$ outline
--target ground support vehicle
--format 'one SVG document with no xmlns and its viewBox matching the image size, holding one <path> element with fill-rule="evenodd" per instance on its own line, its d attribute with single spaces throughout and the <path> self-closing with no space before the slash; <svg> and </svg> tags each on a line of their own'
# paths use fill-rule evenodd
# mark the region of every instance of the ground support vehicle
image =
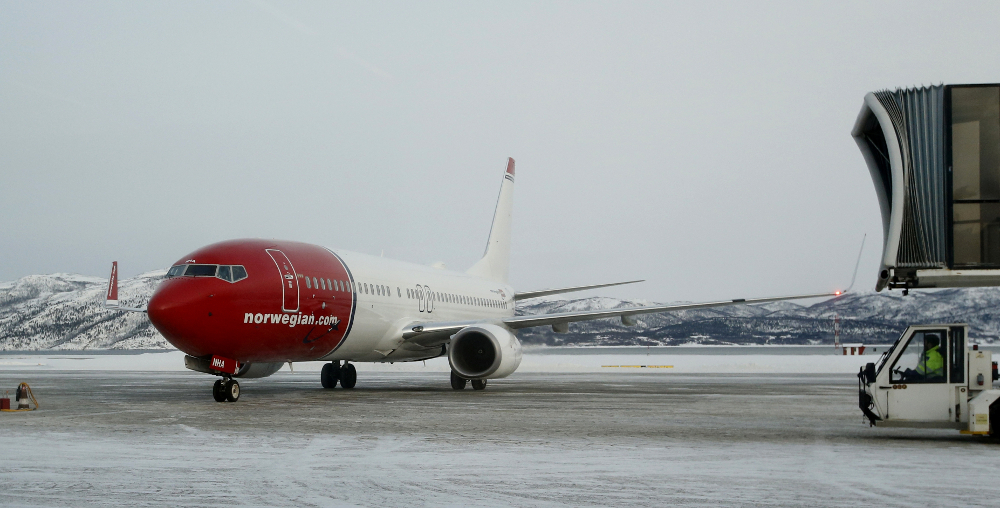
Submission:
<svg viewBox="0 0 1000 508">
<path fill-rule="evenodd" d="M 993 384 L 1000 378 L 991 352 L 968 346 L 968 325 L 964 324 L 911 325 L 882 356 L 877 363 L 869 363 L 859 371 L 859 406 L 871 425 L 891 427 L 954 428 L 968 434 L 1000 436 L 1000 389 Z"/>
</svg>

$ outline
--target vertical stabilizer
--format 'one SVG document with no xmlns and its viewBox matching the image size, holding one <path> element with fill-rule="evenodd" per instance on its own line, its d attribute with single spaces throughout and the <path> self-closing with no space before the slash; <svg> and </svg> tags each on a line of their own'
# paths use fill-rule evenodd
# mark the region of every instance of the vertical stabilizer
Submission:
<svg viewBox="0 0 1000 508">
<path fill-rule="evenodd" d="M 466 272 L 469 274 L 503 283 L 508 283 L 510 252 L 514 173 L 515 162 L 513 158 L 509 158 L 502 182 L 489 237 L 484 256 Z"/>
</svg>

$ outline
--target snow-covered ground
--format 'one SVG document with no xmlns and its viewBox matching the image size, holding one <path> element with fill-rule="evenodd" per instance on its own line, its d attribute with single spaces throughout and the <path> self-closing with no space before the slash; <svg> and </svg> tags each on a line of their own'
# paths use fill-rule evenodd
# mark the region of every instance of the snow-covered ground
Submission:
<svg viewBox="0 0 1000 508">
<path fill-rule="evenodd" d="M 727 355 L 724 348 L 706 348 L 705 354 L 645 354 L 640 347 L 632 354 L 607 354 L 598 349 L 582 355 L 579 351 L 563 354 L 553 351 L 525 353 L 517 373 L 565 372 L 570 373 L 633 371 L 651 375 L 674 373 L 779 373 L 854 374 L 866 363 L 876 361 L 878 355 L 842 356 L 830 354 L 829 348 L 817 349 L 802 348 L 803 354 L 767 354 L 767 347 L 761 347 L 759 354 Z M 184 353 L 172 351 L 135 354 L 113 354 L 106 352 L 91 354 L 48 352 L 8 353 L 0 355 L 0 369 L 51 370 L 168 371 L 185 371 L 183 361 Z M 357 364 L 358 372 L 449 372 L 448 360 L 442 357 L 424 362 Z M 322 367 L 322 362 L 295 363 L 292 368 L 297 372 L 318 372 Z M 653 368 L 647 366 L 671 366 Z"/>
<path fill-rule="evenodd" d="M 856 382 L 851 374 L 665 374 L 635 370 L 608 371 L 578 358 L 548 358 L 535 365 L 551 368 L 565 361 L 589 372 L 522 372 L 490 384 L 486 391 L 453 391 L 441 372 L 361 372 L 356 390 L 323 390 L 315 373 L 279 372 L 273 378 L 243 381 L 244 392 L 239 403 L 215 403 L 210 396 L 211 377 L 188 371 L 153 371 L 175 365 L 176 353 L 49 360 L 47 365 L 0 367 L 0 388 L 28 380 L 43 407 L 37 412 L 0 413 L 0 506 L 195 506 L 405 506 L 742 506 L 823 507 L 996 506 L 1000 488 L 995 479 L 1000 463 L 996 443 L 946 430 L 868 428 L 857 409 Z M 779 359 L 762 355 L 754 359 L 679 357 L 670 361 L 729 362 L 749 370 Z M 116 370 L 59 370 L 60 362 L 95 367 L 117 361 Z M 809 364 L 847 368 L 827 358 Z M 704 364 L 700 368 L 727 368 L 727 363 Z"/>
</svg>

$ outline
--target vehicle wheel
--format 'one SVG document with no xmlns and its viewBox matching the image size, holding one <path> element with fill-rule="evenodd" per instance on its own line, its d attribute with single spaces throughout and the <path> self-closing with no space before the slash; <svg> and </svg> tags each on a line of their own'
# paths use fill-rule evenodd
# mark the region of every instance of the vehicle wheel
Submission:
<svg viewBox="0 0 1000 508">
<path fill-rule="evenodd" d="M 335 388 L 339 378 L 339 366 L 332 363 L 329 363 L 324 365 L 321 371 L 321 382 L 323 387 L 327 389 Z"/>
<path fill-rule="evenodd" d="M 487 384 L 487 380 L 485 379 L 475 379 L 473 380 L 472 381 L 472 386 L 474 390 L 483 390 L 485 389 Z"/>
<path fill-rule="evenodd" d="M 451 371 L 451 385 L 454 390 L 462 390 L 466 387 L 467 379 L 460 377 L 455 371 Z"/>
<path fill-rule="evenodd" d="M 239 399 L 240 393 L 240 388 L 239 383 L 235 380 L 229 379 L 224 385 L 225 396 L 227 401 L 231 402 L 235 402 Z"/>
<path fill-rule="evenodd" d="M 346 389 L 351 389 L 355 387 L 357 379 L 356 369 L 354 365 L 347 363 L 341 369 L 340 383 L 342 387 Z"/>
<path fill-rule="evenodd" d="M 215 383 L 213 387 L 213 397 L 216 402 L 226 402 L 226 397 L 223 380 L 219 379 Z"/>
</svg>

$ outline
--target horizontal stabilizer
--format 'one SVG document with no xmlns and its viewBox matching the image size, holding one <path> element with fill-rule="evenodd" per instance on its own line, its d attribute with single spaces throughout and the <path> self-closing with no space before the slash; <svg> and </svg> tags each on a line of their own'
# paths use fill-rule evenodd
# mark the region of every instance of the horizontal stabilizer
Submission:
<svg viewBox="0 0 1000 508">
<path fill-rule="evenodd" d="M 644 282 L 644 280 L 633 280 L 633 281 L 599 284 L 553 289 L 549 289 L 516 293 L 514 296 L 515 301 L 552 295 L 609 287 Z"/>
</svg>

